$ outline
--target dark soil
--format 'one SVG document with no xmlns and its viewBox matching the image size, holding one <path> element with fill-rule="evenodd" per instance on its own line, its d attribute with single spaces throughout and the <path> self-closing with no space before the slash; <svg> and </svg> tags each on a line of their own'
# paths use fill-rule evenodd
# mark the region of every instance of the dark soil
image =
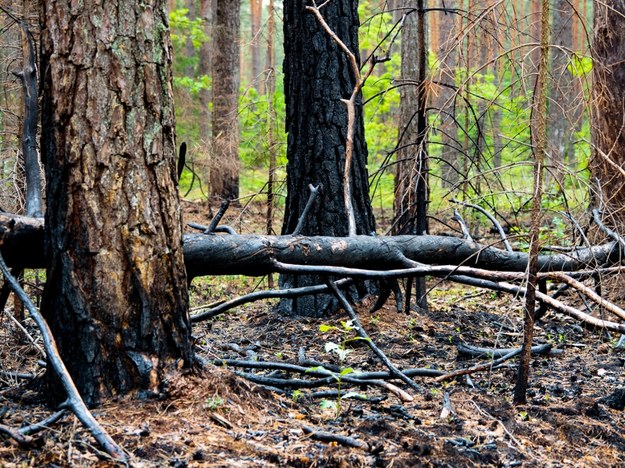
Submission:
<svg viewBox="0 0 625 468">
<path fill-rule="evenodd" d="M 511 405 L 517 362 L 512 359 L 499 368 L 440 382 L 431 377 L 416 377 L 420 390 L 414 391 L 395 379 L 393 383 L 415 398 L 406 402 L 381 387 L 355 388 L 342 384 L 342 393 L 355 391 L 367 399 L 312 398 L 311 393 L 337 387 L 268 390 L 236 375 L 235 370 L 275 377 L 314 380 L 312 376 L 256 369 L 213 367 L 172 377 L 167 394 L 158 399 L 124 398 L 93 410 L 96 417 L 127 452 L 132 466 L 178 466 L 250 467 L 273 466 L 409 467 L 418 466 L 625 466 L 625 381 L 625 350 L 614 347 L 618 338 L 599 330 L 589 330 L 568 317 L 550 312 L 536 327 L 536 344 L 549 343 L 562 354 L 533 357 L 527 406 Z M 432 280 L 428 312 L 397 313 L 392 301 L 375 314 L 368 311 L 371 300 L 358 306 L 358 314 L 371 338 L 399 368 L 425 367 L 449 371 L 489 361 L 458 355 L 458 343 L 498 348 L 519 346 L 522 338 L 522 300 Z M 194 328 L 197 353 L 206 360 L 238 359 L 298 364 L 302 353 L 309 359 L 361 371 L 386 370 L 361 340 L 347 343 L 345 360 L 341 361 L 335 352 L 326 352 L 327 342 L 341 343 L 354 332 L 320 331 L 320 324 L 341 328 L 347 316 L 341 311 L 323 319 L 295 319 L 274 314 L 272 301 L 243 306 Z M 0 466 L 113 466 L 73 416 L 68 416 L 37 436 L 34 444 L 25 448 L 0 433 Z M 16 379 L 0 375 L 0 424 L 16 428 L 47 417 L 53 410 L 46 407 L 36 382 Z M 5 313 L 0 321 L 0 371 L 32 372 L 42 375 L 36 361 L 41 358 Z M 192 286 L 192 301 L 196 308 L 216 298 L 227 298 L 250 291 L 260 280 L 231 277 L 198 279 Z M 319 440 L 307 432 L 311 429 L 357 440 L 364 448 L 352 448 L 339 442 Z M 37 336 L 28 319 L 24 323 L 33 336 Z M 563 299 L 575 305 L 575 297 Z M 448 397 L 451 407 L 442 404 Z"/>
</svg>

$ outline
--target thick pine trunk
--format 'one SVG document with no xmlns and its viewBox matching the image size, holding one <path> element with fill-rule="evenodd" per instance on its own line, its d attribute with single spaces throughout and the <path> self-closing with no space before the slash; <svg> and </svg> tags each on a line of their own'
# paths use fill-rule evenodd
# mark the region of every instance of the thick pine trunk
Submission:
<svg viewBox="0 0 625 468">
<path fill-rule="evenodd" d="M 340 100 L 349 98 L 355 86 L 355 79 L 345 54 L 322 28 L 314 15 L 304 9 L 308 3 L 302 0 L 291 0 L 284 3 L 285 58 L 284 63 L 287 116 L 286 129 L 288 133 L 287 198 L 282 232 L 286 234 L 294 231 L 308 198 L 309 184 L 322 186 L 313 208 L 305 219 L 301 235 L 344 236 L 348 235 L 348 222 L 343 195 L 343 174 L 345 161 L 347 114 L 346 105 Z M 356 112 L 351 180 L 352 194 L 358 235 L 373 233 L 375 224 L 368 191 L 367 157 L 361 99 L 356 104 Z M 355 56 L 359 58 L 358 35 L 358 2 L 354 0 L 338 0 L 324 4 L 320 11 L 330 27 Z M 330 296 L 312 296 L 282 302 L 280 307 L 288 313 L 304 315 L 321 315 L 332 306 Z M 283 288 L 322 283 L 322 278 L 281 276 Z"/>
<path fill-rule="evenodd" d="M 192 360 L 186 279 L 183 261 L 180 208 L 177 195 L 173 104 L 170 83 L 170 50 L 166 2 L 98 2 L 87 0 L 78 4 L 68 1 L 45 2 L 42 14 L 42 66 L 43 76 L 42 149 L 46 165 L 47 187 L 46 236 L 49 261 L 42 310 L 58 341 L 60 352 L 85 401 L 94 405 L 104 398 L 138 389 L 156 393 L 163 390 L 166 372 Z"/>
<path fill-rule="evenodd" d="M 593 107 L 591 131 L 594 147 L 592 166 L 593 175 L 599 179 L 606 208 L 614 218 L 614 224 L 622 230 L 625 226 L 625 177 L 622 172 L 625 161 L 625 63 L 623 59 L 625 55 L 625 0 L 614 0 L 608 5 L 595 1 L 594 20 L 594 40 L 592 48 L 593 66 L 593 85 L 592 96 Z"/>
</svg>

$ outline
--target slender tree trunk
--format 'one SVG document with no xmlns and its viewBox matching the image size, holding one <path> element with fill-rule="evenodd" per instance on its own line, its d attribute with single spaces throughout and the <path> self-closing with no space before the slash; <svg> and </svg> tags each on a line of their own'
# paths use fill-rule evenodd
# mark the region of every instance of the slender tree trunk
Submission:
<svg viewBox="0 0 625 468">
<path fill-rule="evenodd" d="M 552 34 L 554 47 L 551 48 L 551 75 L 549 109 L 549 135 L 550 171 L 559 189 L 561 190 L 565 173 L 565 165 L 566 159 L 572 157 L 571 153 L 574 151 L 573 141 L 575 128 L 574 123 L 576 102 L 575 89 L 573 82 L 573 77 L 568 68 L 570 61 L 569 55 L 566 51 L 571 49 L 573 45 L 572 27 L 573 17 L 573 11 L 569 0 L 556 0 L 553 10 Z"/>
<path fill-rule="evenodd" d="M 320 187 L 320 192 L 311 210 L 304 220 L 301 234 L 310 235 L 346 236 L 348 232 L 348 217 L 345 209 L 343 175 L 345 164 L 347 113 L 346 105 L 340 99 L 348 99 L 355 87 L 355 79 L 346 55 L 319 23 L 315 16 L 305 9 L 307 2 L 303 0 L 291 0 L 284 3 L 285 74 L 287 149 L 287 195 L 282 233 L 293 233 L 308 201 L 309 184 Z M 357 233 L 369 235 L 376 229 L 368 191 L 367 154 L 362 113 L 362 101 L 358 100 L 356 107 L 351 183 L 352 199 L 356 216 Z M 352 0 L 337 0 L 326 4 L 320 11 L 331 29 L 355 56 L 359 58 L 357 2 Z M 336 305 L 328 294 L 282 301 L 281 308 L 288 313 L 319 316 Z M 323 283 L 323 278 L 282 275 L 281 287 L 292 287 Z"/>
<path fill-rule="evenodd" d="M 593 65 L 592 114 L 592 139 L 594 147 L 592 163 L 592 174 L 598 178 L 602 190 L 605 212 L 613 217 L 613 224 L 622 231 L 625 227 L 625 63 L 623 59 L 625 55 L 625 0 L 616 0 L 608 3 L 594 2 L 594 40 L 592 48 Z"/>
<path fill-rule="evenodd" d="M 438 102 L 440 113 L 440 131 L 442 135 L 441 164 L 441 174 L 443 186 L 449 189 L 456 187 L 460 179 L 461 170 L 463 165 L 461 152 L 459 151 L 458 130 L 456 108 L 456 93 L 454 88 L 456 79 L 456 67 L 458 52 L 458 46 L 454 38 L 458 28 L 456 26 L 461 23 L 461 16 L 453 14 L 432 13 L 441 16 L 439 23 L 440 27 L 439 36 L 441 44 L 438 53 L 440 60 L 440 80 L 449 85 L 440 87 Z M 450 9 L 460 7 L 458 0 L 449 0 L 444 3 Z"/>
<path fill-rule="evenodd" d="M 211 139 L 211 115 L 210 111 L 211 93 L 210 89 L 201 89 L 199 93 L 200 113 L 199 132 L 200 144 L 202 148 L 206 148 L 210 145 Z M 200 47 L 198 69 L 200 77 L 211 76 L 211 53 L 212 39 L 202 42 Z M 214 0 L 200 0 L 200 8 L 199 12 L 203 27 L 204 32 L 208 38 L 212 37 L 213 7 Z"/>
<path fill-rule="evenodd" d="M 269 0 L 268 9 L 267 53 L 266 58 L 266 98 L 268 102 L 268 141 L 269 163 L 267 186 L 267 203 L 266 226 L 266 233 L 270 235 L 274 234 L 273 222 L 274 218 L 275 199 L 275 174 L 277 163 L 277 156 L 278 148 L 276 138 L 276 114 L 274 102 L 276 84 L 275 55 L 274 39 L 275 29 L 274 0 Z M 268 275 L 268 287 L 273 288 L 274 281 L 272 274 Z"/>
<path fill-rule="evenodd" d="M 41 12 L 43 91 L 41 148 L 46 160 L 47 206 L 45 223 L 49 263 L 42 310 L 56 337 L 61 354 L 81 394 L 89 404 L 96 404 L 104 398 L 140 389 L 154 395 L 165 390 L 167 373 L 192 362 L 186 279 L 182 246 L 182 225 L 177 190 L 173 101 L 171 89 L 171 55 L 166 2 L 75 2 L 45 1 Z"/>
<path fill-rule="evenodd" d="M 529 375 L 529 366 L 531 358 L 531 348 L 533 339 L 534 313 L 536 306 L 536 295 L 538 264 L 540 245 L 539 235 L 541 224 L 543 169 L 546 160 L 547 142 L 547 88 L 549 41 L 549 0 L 542 0 L 541 19 L 540 58 L 532 111 L 532 144 L 534 160 L 534 173 L 529 256 L 528 275 L 524 311 L 524 336 L 513 400 L 515 404 L 525 404 Z"/>
<path fill-rule="evenodd" d="M 186 0 L 185 8 L 187 9 L 187 16 L 190 21 L 196 21 L 196 0 Z M 192 37 L 188 35 L 185 45 L 185 52 L 187 57 L 195 57 L 195 49 Z M 186 66 L 185 73 L 186 77 L 195 78 L 196 72 L 192 64 Z"/>
<path fill-rule="evenodd" d="M 250 0 L 250 16 L 251 38 L 251 77 L 254 88 L 260 92 L 261 88 L 261 74 L 262 70 L 261 59 L 261 36 L 262 14 L 262 8 L 263 4 L 262 0 Z"/>
<path fill-rule="evenodd" d="M 240 0 L 216 0 L 216 6 L 213 30 L 213 43 L 212 66 L 213 75 L 212 90 L 213 101 L 212 130 L 212 158 L 210 176 L 210 191 L 213 198 L 236 200 L 239 196 L 239 130 L 238 107 L 240 60 Z"/>
</svg>

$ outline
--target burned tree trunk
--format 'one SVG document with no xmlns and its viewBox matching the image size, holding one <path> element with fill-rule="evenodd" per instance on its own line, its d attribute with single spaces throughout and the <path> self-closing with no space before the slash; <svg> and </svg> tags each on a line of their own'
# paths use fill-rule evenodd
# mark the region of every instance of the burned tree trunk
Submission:
<svg viewBox="0 0 625 468">
<path fill-rule="evenodd" d="M 180 207 L 177 196 L 173 105 L 170 83 L 170 49 L 165 2 L 96 2 L 89 0 L 77 4 L 67 1 L 45 2 L 42 12 L 42 64 L 43 76 L 42 143 L 47 179 L 46 239 L 48 263 L 42 310 L 58 342 L 59 351 L 84 399 L 94 405 L 104 398 L 136 390 L 160 392 L 167 372 L 192 361 L 186 278 L 183 261 Z"/>
<path fill-rule="evenodd" d="M 625 224 L 625 171 L 623 167 L 625 160 L 625 63 L 622 59 L 625 53 L 625 1 L 617 0 L 607 4 L 595 1 L 594 20 L 594 39 L 591 51 L 593 60 L 593 79 L 592 100 L 593 104 L 591 129 L 593 144 L 592 172 L 599 181 L 604 197 L 605 207 L 613 217 L 613 225 L 622 228 Z"/>
<path fill-rule="evenodd" d="M 28 216 L 38 217 L 43 215 L 43 208 L 41 190 L 41 171 L 36 142 L 38 118 L 38 101 L 36 55 L 33 38 L 30 32 L 24 24 L 20 23 L 23 37 L 23 63 L 22 70 L 14 73 L 22 83 L 24 98 L 24 117 L 22 133 L 22 148 L 26 186 L 25 208 L 24 213 Z"/>
<path fill-rule="evenodd" d="M 311 212 L 305 217 L 301 235 L 348 236 L 348 216 L 345 208 L 343 175 L 345 166 L 346 136 L 348 113 L 343 99 L 348 99 L 357 83 L 346 55 L 310 11 L 306 10 L 307 1 L 295 0 L 284 3 L 285 58 L 284 63 L 287 114 L 286 125 L 288 135 L 287 196 L 282 234 L 292 234 L 306 205 L 309 185 L 319 186 L 320 193 Z M 368 178 L 366 166 L 367 154 L 362 113 L 362 103 L 359 99 L 355 107 L 351 186 L 357 233 L 368 235 L 376 229 L 368 192 Z M 359 58 L 357 1 L 339 0 L 324 4 L 320 11 L 328 26 L 355 56 Z M 331 306 L 331 296 L 323 295 L 282 301 L 281 308 L 285 313 L 320 316 Z M 323 283 L 322 278 L 282 275 L 281 286 L 286 288 Z"/>
</svg>

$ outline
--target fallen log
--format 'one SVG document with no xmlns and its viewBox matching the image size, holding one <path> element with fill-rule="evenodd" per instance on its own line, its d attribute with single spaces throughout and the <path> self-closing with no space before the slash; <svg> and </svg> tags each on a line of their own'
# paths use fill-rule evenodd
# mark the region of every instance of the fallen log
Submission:
<svg viewBox="0 0 625 468">
<path fill-rule="evenodd" d="M 428 235 L 418 236 L 356 236 L 348 237 L 236 235 L 210 235 L 193 233 L 184 235 L 184 258 L 189 278 L 212 275 L 237 275 L 260 276 L 279 271 L 278 263 L 309 266 L 333 266 L 381 271 L 411 267 L 418 263 L 432 265 L 461 265 L 491 270 L 523 272 L 527 267 L 528 255 L 523 252 L 510 252 L 497 248 L 453 237 Z M 44 268 L 46 263 L 44 251 L 44 228 L 43 219 L 6 214 L 0 214 L 0 250 L 9 266 L 25 268 Z M 540 256 L 538 261 L 539 271 L 575 271 L 586 268 L 593 268 L 619 259 L 621 248 L 615 241 L 604 244 L 564 253 Z"/>
</svg>

